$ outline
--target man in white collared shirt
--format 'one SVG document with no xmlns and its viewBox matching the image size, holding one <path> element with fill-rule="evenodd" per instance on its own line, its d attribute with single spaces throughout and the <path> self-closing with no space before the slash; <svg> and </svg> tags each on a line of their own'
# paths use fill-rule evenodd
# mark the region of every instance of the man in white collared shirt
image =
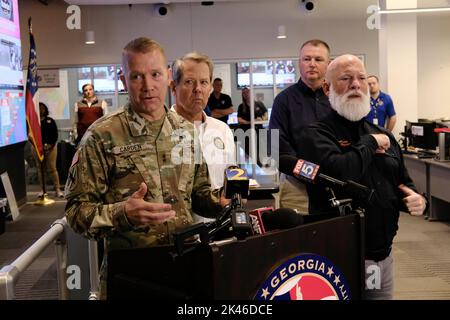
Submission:
<svg viewBox="0 0 450 320">
<path fill-rule="evenodd" d="M 203 110 L 206 106 L 212 87 L 213 64 L 208 56 L 194 52 L 187 54 L 173 63 L 172 68 L 173 81 L 171 88 L 176 100 L 176 104 L 172 106 L 172 109 L 187 120 L 194 123 L 199 137 L 203 156 L 207 164 L 212 189 L 222 188 L 224 180 L 224 170 L 230 165 L 235 163 L 235 153 L 234 136 L 228 125 L 214 118 L 207 116 Z M 203 218 L 194 215 L 194 219 L 198 221 L 204 221 Z"/>
</svg>

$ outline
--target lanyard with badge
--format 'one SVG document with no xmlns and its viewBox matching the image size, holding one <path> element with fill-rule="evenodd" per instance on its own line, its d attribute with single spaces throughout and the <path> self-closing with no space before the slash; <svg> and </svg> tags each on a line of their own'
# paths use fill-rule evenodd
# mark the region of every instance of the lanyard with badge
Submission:
<svg viewBox="0 0 450 320">
<path fill-rule="evenodd" d="M 382 106 L 383 105 L 383 101 L 381 100 L 379 96 L 374 101 L 372 98 L 370 103 L 372 108 L 374 112 L 373 124 L 378 125 L 379 123 L 377 113 L 377 108 Z"/>
</svg>

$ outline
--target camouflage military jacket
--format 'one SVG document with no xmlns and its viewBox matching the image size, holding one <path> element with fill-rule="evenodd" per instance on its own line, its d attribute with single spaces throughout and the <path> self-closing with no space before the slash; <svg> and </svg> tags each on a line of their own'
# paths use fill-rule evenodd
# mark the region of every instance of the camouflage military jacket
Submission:
<svg viewBox="0 0 450 320">
<path fill-rule="evenodd" d="M 166 110 L 166 115 L 161 126 L 156 126 L 133 111 L 128 103 L 124 108 L 97 121 L 86 133 L 74 157 L 66 185 L 66 215 L 70 225 L 77 232 L 96 239 L 107 237 L 109 249 L 145 247 L 157 244 L 167 244 L 171 233 L 192 223 L 192 211 L 207 217 L 214 217 L 221 209 L 218 200 L 218 194 L 211 190 L 204 161 L 196 159 L 194 133 L 192 125 L 174 112 Z M 137 191 L 142 182 L 146 183 L 148 190 L 145 200 L 151 202 L 167 202 L 168 195 L 176 199 L 176 218 L 161 225 L 141 226 L 132 226 L 125 215 L 124 204 L 127 198 Z"/>
</svg>

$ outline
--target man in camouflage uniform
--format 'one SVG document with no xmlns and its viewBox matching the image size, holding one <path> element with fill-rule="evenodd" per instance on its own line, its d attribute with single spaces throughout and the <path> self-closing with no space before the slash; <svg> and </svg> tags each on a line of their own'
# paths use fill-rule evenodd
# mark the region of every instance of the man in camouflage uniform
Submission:
<svg viewBox="0 0 450 320">
<path fill-rule="evenodd" d="M 204 161 L 200 164 L 194 158 L 194 129 L 192 124 L 164 106 L 165 99 L 170 79 L 166 58 L 163 49 L 158 43 L 146 38 L 139 38 L 130 42 L 123 50 L 123 71 L 122 80 L 129 93 L 129 103 L 122 109 L 99 120 L 87 131 L 73 160 L 66 186 L 66 216 L 71 227 L 77 232 L 96 239 L 107 237 L 105 251 L 123 248 L 135 248 L 170 243 L 170 233 L 179 228 L 183 228 L 192 223 L 192 211 L 205 216 L 214 217 L 221 211 L 221 203 L 225 206 L 226 200 L 211 190 Z"/>
</svg>

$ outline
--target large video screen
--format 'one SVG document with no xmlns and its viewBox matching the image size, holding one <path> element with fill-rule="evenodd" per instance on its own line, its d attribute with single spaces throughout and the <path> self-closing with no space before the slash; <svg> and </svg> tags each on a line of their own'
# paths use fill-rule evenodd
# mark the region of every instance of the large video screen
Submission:
<svg viewBox="0 0 450 320">
<path fill-rule="evenodd" d="M 273 73 L 275 70 L 275 76 L 277 87 L 283 87 L 295 83 L 296 79 L 296 71 L 294 63 L 292 60 L 279 60 L 275 61 L 258 61 L 252 62 L 253 82 L 253 86 L 258 87 L 273 87 Z M 237 76 L 237 84 L 238 88 L 250 86 L 250 62 L 239 62 L 236 64 Z"/>
<path fill-rule="evenodd" d="M 16 0 L 0 0 L 1 7 L 0 8 L 0 147 L 28 140 L 27 139 L 27 134 L 25 110 L 24 82 L 22 70 L 22 63 L 18 1 Z"/>
</svg>

